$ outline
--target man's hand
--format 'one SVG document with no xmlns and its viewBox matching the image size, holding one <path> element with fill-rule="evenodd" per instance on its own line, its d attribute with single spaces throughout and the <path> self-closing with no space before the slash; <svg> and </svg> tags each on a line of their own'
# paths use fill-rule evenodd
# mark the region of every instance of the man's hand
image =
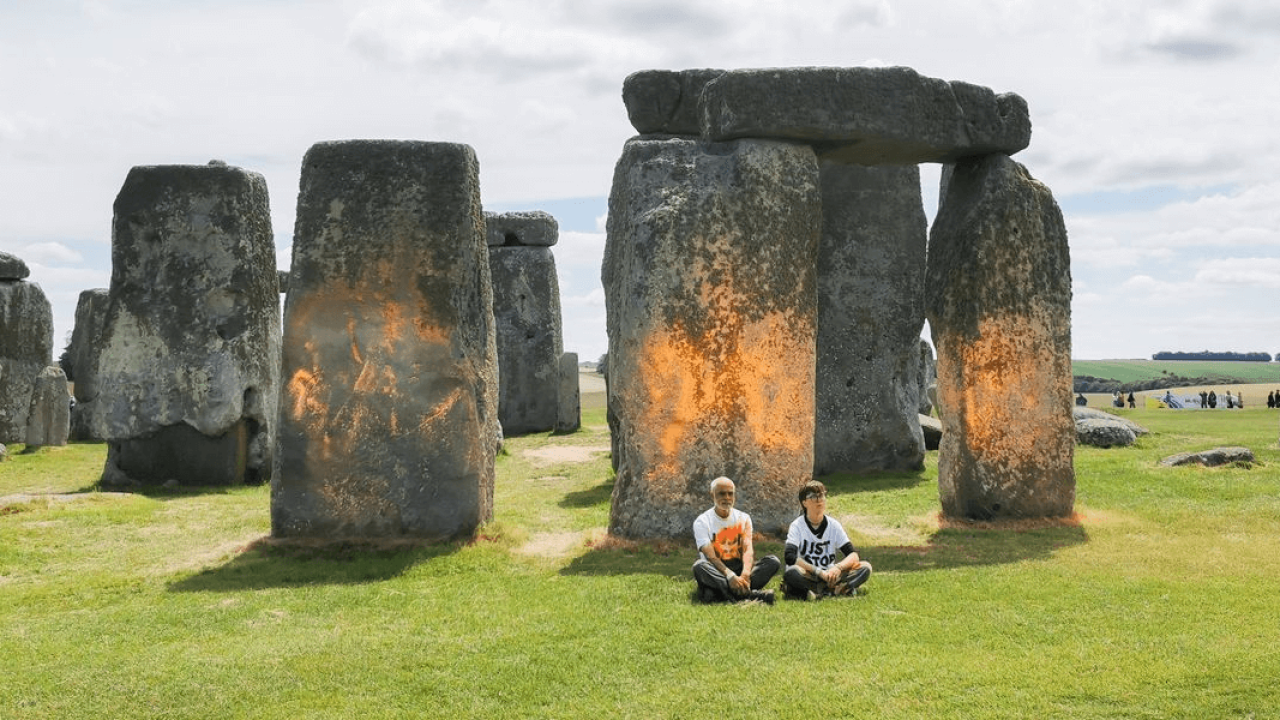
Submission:
<svg viewBox="0 0 1280 720">
<path fill-rule="evenodd" d="M 749 577 L 742 575 L 738 575 L 729 580 L 730 588 L 737 594 L 746 594 L 751 590 Z"/>
</svg>

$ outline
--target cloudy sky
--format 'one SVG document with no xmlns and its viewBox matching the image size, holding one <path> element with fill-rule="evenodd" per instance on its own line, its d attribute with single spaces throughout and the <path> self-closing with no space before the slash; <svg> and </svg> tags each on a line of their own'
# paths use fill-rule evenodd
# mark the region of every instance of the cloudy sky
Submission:
<svg viewBox="0 0 1280 720">
<path fill-rule="evenodd" d="M 607 349 L 599 274 L 605 208 L 614 164 L 631 130 L 619 93 L 628 73 L 651 68 L 904 65 L 932 77 L 971 82 L 1027 98 L 1033 122 L 1032 145 L 1015 158 L 1052 189 L 1066 216 L 1072 253 L 1074 357 L 1082 359 L 1147 357 L 1160 350 L 1280 351 L 1280 315 L 1274 311 L 1280 266 L 1280 5 L 1268 0 L 1114 0 L 1042 2 L 1030 0 L 539 0 L 43 0 L 0 3 L 0 248 L 24 259 L 55 307 L 55 356 L 66 343 L 79 291 L 109 284 L 111 206 L 130 166 L 223 160 L 264 174 L 269 184 L 280 266 L 288 265 L 301 158 L 317 140 L 391 138 L 468 143 L 480 158 L 483 201 L 488 210 L 544 209 L 559 217 L 562 239 L 554 249 L 561 277 L 566 349 L 592 360 Z M 924 196 L 931 217 L 936 199 L 937 167 L 924 167 Z"/>
</svg>

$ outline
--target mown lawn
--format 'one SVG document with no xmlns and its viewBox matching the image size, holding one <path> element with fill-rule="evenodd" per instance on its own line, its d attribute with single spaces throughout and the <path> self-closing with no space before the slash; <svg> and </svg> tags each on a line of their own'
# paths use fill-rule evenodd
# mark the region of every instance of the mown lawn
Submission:
<svg viewBox="0 0 1280 720">
<path fill-rule="evenodd" d="M 876 571 L 865 596 L 810 604 L 703 606 L 690 603 L 692 542 L 635 546 L 605 537 L 611 483 L 603 411 L 590 411 L 582 433 L 513 438 L 499 464 L 495 520 L 475 542 L 423 548 L 281 548 L 268 543 L 268 488 L 113 494 L 92 489 L 105 454 L 100 444 L 46 449 L 0 464 L 0 703 L 0 718 L 509 718 L 862 717 L 889 718 L 1232 718 L 1280 716 L 1280 452 L 1280 413 L 1257 407 L 1238 412 L 1122 410 L 1154 431 L 1133 448 L 1077 450 L 1078 523 L 1018 528 L 938 527 L 934 457 L 922 473 L 829 477 L 832 513 L 842 518 Z M 1245 444 L 1260 457 L 1256 467 L 1160 469 L 1157 460 L 1176 451 Z"/>
</svg>

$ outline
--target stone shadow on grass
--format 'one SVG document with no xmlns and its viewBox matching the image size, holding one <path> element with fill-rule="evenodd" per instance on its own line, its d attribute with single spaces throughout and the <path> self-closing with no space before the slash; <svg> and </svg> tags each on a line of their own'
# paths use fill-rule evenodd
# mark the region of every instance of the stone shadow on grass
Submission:
<svg viewBox="0 0 1280 720">
<path fill-rule="evenodd" d="M 583 490 L 568 492 L 558 504 L 562 508 L 570 509 L 591 507 L 602 504 L 610 503 L 615 482 L 613 478 L 609 478 L 597 486 Z"/>
<path fill-rule="evenodd" d="M 464 546 L 463 541 L 430 545 L 415 541 L 400 540 L 347 542 L 282 541 L 263 537 L 243 548 L 236 556 L 221 566 L 210 568 L 169 584 L 168 589 L 174 592 L 226 592 L 319 585 L 359 584 L 388 580 L 401 575 L 414 566 L 456 552 Z"/>
<path fill-rule="evenodd" d="M 863 545 L 859 550 L 878 572 L 914 572 L 977 566 L 1008 564 L 1028 560 L 1048 560 L 1061 550 L 1088 543 L 1088 535 L 1084 527 L 1074 520 L 1045 520 L 1041 521 L 1010 521 L 1002 523 L 946 523 L 923 545 Z"/>
<path fill-rule="evenodd" d="M 826 486 L 830 495 L 839 495 L 869 492 L 912 489 L 925 482 L 936 482 L 936 477 L 927 476 L 924 470 L 918 471 L 870 471 L 866 474 L 834 473 L 817 478 Z M 797 501 L 797 514 L 800 506 Z"/>
</svg>

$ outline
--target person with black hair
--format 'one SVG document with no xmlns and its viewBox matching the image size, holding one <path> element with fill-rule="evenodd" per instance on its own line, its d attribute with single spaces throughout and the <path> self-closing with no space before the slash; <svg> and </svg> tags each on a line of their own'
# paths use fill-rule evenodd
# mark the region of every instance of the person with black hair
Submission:
<svg viewBox="0 0 1280 720">
<path fill-rule="evenodd" d="M 838 520 L 826 515 L 827 488 L 820 481 L 810 480 L 798 492 L 803 513 L 790 524 L 785 547 L 785 569 L 783 577 L 784 594 L 787 598 L 813 600 L 829 595 L 840 596 L 854 595 L 859 587 L 870 577 L 872 570 L 870 563 L 862 560 Z M 842 557 L 837 562 L 837 550 Z"/>
</svg>

